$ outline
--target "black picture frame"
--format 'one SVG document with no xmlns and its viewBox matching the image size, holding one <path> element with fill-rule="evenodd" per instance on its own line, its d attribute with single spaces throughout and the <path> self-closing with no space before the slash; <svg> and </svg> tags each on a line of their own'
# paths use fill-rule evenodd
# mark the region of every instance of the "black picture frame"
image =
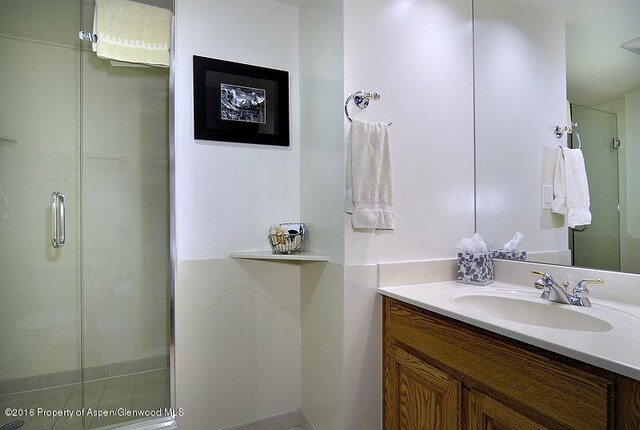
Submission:
<svg viewBox="0 0 640 430">
<path fill-rule="evenodd" d="M 289 73 L 285 71 L 209 58 L 193 55 L 194 88 L 194 137 L 198 140 L 206 140 L 284 146 L 290 146 L 289 113 Z"/>
</svg>

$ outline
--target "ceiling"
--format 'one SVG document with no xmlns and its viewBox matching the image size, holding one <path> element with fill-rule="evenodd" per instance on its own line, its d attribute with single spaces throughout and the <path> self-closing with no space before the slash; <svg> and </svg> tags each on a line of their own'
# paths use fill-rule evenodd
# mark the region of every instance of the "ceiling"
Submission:
<svg viewBox="0 0 640 430">
<path fill-rule="evenodd" d="M 613 98 L 634 90 L 640 90 L 640 56 L 619 47 L 625 42 L 640 36 L 640 0 L 563 0 L 555 5 L 563 5 L 562 13 L 566 15 L 566 31 L 568 98 L 572 102 L 584 105 Z"/>
</svg>

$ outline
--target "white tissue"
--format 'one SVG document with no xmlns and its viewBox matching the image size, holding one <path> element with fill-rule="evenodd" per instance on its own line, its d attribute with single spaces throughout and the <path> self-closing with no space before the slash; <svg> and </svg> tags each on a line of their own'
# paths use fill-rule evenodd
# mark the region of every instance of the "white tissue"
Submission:
<svg viewBox="0 0 640 430">
<path fill-rule="evenodd" d="M 460 241 L 456 246 L 459 251 L 463 251 L 474 253 L 485 253 L 489 251 L 483 239 L 479 233 L 475 233 L 471 238 L 465 238 Z"/>
<path fill-rule="evenodd" d="M 516 232 L 512 240 L 511 240 L 503 245 L 501 249 L 505 251 L 515 251 L 517 246 L 519 242 L 521 242 L 524 237 L 524 236 L 521 232 Z"/>
</svg>

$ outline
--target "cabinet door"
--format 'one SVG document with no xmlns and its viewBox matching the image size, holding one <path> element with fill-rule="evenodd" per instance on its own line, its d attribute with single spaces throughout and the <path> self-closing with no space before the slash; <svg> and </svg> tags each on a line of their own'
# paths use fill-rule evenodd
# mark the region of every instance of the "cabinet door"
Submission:
<svg viewBox="0 0 640 430">
<path fill-rule="evenodd" d="M 387 358 L 388 371 L 386 375 L 385 388 L 385 429 L 390 430 L 460 430 L 461 390 L 461 383 L 450 376 L 430 366 L 411 354 L 399 348 L 391 347 Z"/>
<path fill-rule="evenodd" d="M 465 390 L 465 401 L 466 413 L 465 428 L 469 430 L 532 430 L 561 429 L 568 428 L 545 419 L 534 420 L 521 414 L 513 409 L 482 393 L 473 390 L 469 391 Z"/>
</svg>

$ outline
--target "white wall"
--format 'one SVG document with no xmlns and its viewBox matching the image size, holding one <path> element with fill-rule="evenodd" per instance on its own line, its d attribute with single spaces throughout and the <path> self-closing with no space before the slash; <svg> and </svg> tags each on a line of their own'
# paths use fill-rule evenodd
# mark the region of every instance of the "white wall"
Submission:
<svg viewBox="0 0 640 430">
<path fill-rule="evenodd" d="M 336 430 L 344 428 L 345 406 L 345 395 L 343 388 L 345 377 L 343 367 L 343 321 L 346 310 L 343 305 L 344 265 L 331 262 L 304 264 L 301 269 L 302 281 L 301 289 L 302 355 L 302 413 L 315 430 Z"/>
<path fill-rule="evenodd" d="M 215 260 L 196 260 L 179 262 L 176 289 L 176 375 L 177 405 L 186 409 L 178 424 L 181 429 L 221 429 L 299 409 L 301 400 L 300 362 L 301 356 L 299 267 L 294 263 L 281 263 L 244 260 L 219 259 Z"/>
<path fill-rule="evenodd" d="M 180 0 L 176 5 L 175 142 L 175 192 L 178 277 L 176 288 L 176 349 L 177 403 L 187 411 L 178 423 L 182 429 L 220 429 L 300 408 L 300 267 L 294 264 L 249 261 L 239 262 L 226 258 L 231 251 L 267 247 L 266 234 L 269 224 L 299 220 L 299 76 L 298 7 L 268 0 L 232 1 Z M 215 58 L 290 71 L 291 146 L 287 148 L 194 140 L 193 134 L 192 55 Z"/>
<path fill-rule="evenodd" d="M 343 0 L 306 1 L 300 8 L 301 126 L 301 192 L 300 199 L 302 219 L 309 227 L 309 249 L 330 255 L 332 263 L 303 264 L 301 268 L 302 384 L 301 410 L 308 422 L 317 430 L 332 430 L 344 428 L 345 409 L 343 387 L 343 318 L 346 311 L 343 306 L 344 267 L 344 236 L 342 220 L 342 209 L 344 185 L 343 142 L 343 116 L 340 108 L 343 98 Z"/>
<path fill-rule="evenodd" d="M 553 174 L 560 144 L 565 145 L 566 139 L 557 140 L 552 134 L 553 126 L 566 124 L 566 95 L 564 21 L 550 8 L 531 7 L 526 4 L 496 0 L 484 0 L 475 4 L 476 144 L 477 229 L 491 246 L 498 247 L 511 239 L 517 230 L 526 236 L 520 248 L 531 252 L 540 251 L 562 251 L 568 248 L 564 218 L 541 208 L 541 186 L 553 184 Z"/>
<path fill-rule="evenodd" d="M 342 212 L 344 185 L 343 142 L 343 115 L 340 107 L 343 102 L 344 69 L 343 56 L 343 15 L 342 0 L 306 1 L 300 8 L 300 68 L 301 101 L 300 118 L 301 123 L 300 174 L 301 188 L 300 199 L 302 220 L 307 224 L 309 232 L 308 243 L 309 249 L 330 255 L 332 261 L 344 262 L 344 236 L 342 224 Z"/>
<path fill-rule="evenodd" d="M 393 184 L 396 230 L 392 232 L 353 231 L 350 216 L 344 215 L 345 252 L 343 317 L 344 429 L 382 429 L 382 404 L 381 303 L 375 289 L 379 282 L 376 263 L 440 258 L 455 255 L 455 245 L 460 238 L 473 234 L 474 220 L 473 100 L 472 29 L 471 2 L 466 0 L 397 1 L 387 0 L 352 0 L 344 4 L 344 31 L 345 81 L 343 99 L 357 90 L 378 91 L 382 96 L 363 111 L 350 107 L 352 115 L 369 121 L 394 121 L 391 130 Z M 348 133 L 348 123 L 343 117 L 345 137 Z"/>
<path fill-rule="evenodd" d="M 378 279 L 378 265 L 344 266 L 344 288 L 343 351 L 344 429 L 349 430 L 373 430 L 382 429 L 382 297 L 377 293 Z"/>
<path fill-rule="evenodd" d="M 175 85 L 176 185 L 177 251 L 179 260 L 226 258 L 230 251 L 267 247 L 266 235 L 270 224 L 282 222 L 295 222 L 299 217 L 299 84 L 298 8 L 269 0 L 252 0 L 239 2 L 231 0 L 187 0 L 176 3 L 176 81 Z M 286 148 L 271 146 L 193 140 L 193 108 L 192 55 L 208 57 L 290 71 L 290 104 L 291 146 Z"/>
<path fill-rule="evenodd" d="M 396 231 L 380 233 L 352 231 L 350 216 L 344 215 L 346 264 L 359 264 L 395 261 L 428 259 L 454 255 L 455 245 L 460 238 L 473 234 L 474 218 L 473 98 L 472 35 L 471 2 L 467 0 L 394 1 L 390 0 L 353 0 L 345 3 L 344 15 L 345 29 L 345 81 L 344 98 L 358 90 L 376 91 L 383 95 L 381 99 L 371 102 L 367 110 L 352 113 L 359 118 L 372 121 L 394 121 L 390 133 L 392 152 L 393 186 L 393 205 L 396 223 Z"/>
</svg>

